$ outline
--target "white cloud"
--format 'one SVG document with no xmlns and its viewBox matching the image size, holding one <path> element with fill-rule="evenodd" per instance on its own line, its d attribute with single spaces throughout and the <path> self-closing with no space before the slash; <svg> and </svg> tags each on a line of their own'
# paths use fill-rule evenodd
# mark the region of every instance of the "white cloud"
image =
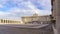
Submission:
<svg viewBox="0 0 60 34">
<path fill-rule="evenodd" d="M 0 0 L 0 8 L 3 8 L 5 5 L 9 0 Z"/>
<path fill-rule="evenodd" d="M 42 0 L 40 4 L 42 5 L 44 9 L 51 10 L 51 0 Z"/>
<path fill-rule="evenodd" d="M 0 8 L 2 8 L 4 6 L 0 4 Z"/>
<path fill-rule="evenodd" d="M 6 2 L 10 0 L 0 0 L 0 2 L 4 3 L 2 4 L 8 3 Z"/>
<path fill-rule="evenodd" d="M 19 18 L 19 21 L 21 16 L 26 16 L 33 15 L 35 12 L 39 14 L 40 15 L 48 15 L 52 13 L 48 10 L 40 10 L 35 7 L 30 1 L 26 2 L 24 2 L 21 0 L 13 0 L 15 4 L 16 2 L 19 7 L 21 5 L 19 4 L 23 5 L 25 7 L 30 8 L 26 10 L 26 8 L 22 9 L 23 8 L 17 7 L 12 8 L 9 10 L 6 11 L 8 12 L 2 12 L 1 10 L 0 14 L 0 18 L 9 19 L 17 19 L 18 20 Z M 42 6 L 46 6 L 48 8 L 47 6 L 50 4 L 45 5 L 45 0 L 39 0 L 44 2 L 41 2 Z M 6 2 L 5 0 L 4 2 Z M 20 3 L 20 2 L 21 2 L 21 3 Z"/>
</svg>

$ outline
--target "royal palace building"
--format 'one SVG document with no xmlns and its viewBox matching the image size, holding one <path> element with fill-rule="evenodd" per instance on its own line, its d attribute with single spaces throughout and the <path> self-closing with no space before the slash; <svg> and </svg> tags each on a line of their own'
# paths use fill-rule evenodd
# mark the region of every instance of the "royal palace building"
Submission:
<svg viewBox="0 0 60 34">
<path fill-rule="evenodd" d="M 47 14 L 47 16 L 40 16 L 36 13 L 31 16 L 26 16 L 22 17 L 22 19 L 23 23 L 28 24 L 28 23 L 33 24 L 45 24 L 50 23 L 50 18 Z"/>
</svg>

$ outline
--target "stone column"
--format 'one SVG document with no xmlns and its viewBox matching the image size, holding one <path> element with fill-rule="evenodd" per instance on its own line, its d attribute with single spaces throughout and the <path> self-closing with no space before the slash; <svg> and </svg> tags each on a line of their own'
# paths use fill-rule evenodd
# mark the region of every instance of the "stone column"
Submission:
<svg viewBox="0 0 60 34">
<path fill-rule="evenodd" d="M 55 0 L 56 7 L 55 5 L 56 9 L 56 28 L 58 33 L 56 34 L 60 34 L 60 0 Z"/>
</svg>

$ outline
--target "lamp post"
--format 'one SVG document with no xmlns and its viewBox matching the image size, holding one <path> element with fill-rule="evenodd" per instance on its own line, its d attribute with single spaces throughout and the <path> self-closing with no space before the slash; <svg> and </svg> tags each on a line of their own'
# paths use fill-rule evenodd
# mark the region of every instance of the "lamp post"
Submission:
<svg viewBox="0 0 60 34">
<path fill-rule="evenodd" d="M 54 20 L 54 18 L 51 14 L 50 16 L 50 20 L 51 24 L 49 25 L 52 25 L 53 30 L 54 34 L 57 34 L 56 25 L 56 20 Z"/>
<path fill-rule="evenodd" d="M 50 16 L 50 20 L 51 24 L 55 26 L 56 22 L 57 21 L 53 19 L 55 18 L 51 15 Z"/>
</svg>

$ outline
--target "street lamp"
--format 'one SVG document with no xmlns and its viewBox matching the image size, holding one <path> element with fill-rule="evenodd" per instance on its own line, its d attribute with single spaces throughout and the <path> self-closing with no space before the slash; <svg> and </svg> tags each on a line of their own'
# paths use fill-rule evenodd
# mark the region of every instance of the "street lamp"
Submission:
<svg viewBox="0 0 60 34">
<path fill-rule="evenodd" d="M 56 20 L 54 20 L 54 18 L 51 14 L 50 17 L 51 24 L 55 26 L 56 24 Z"/>
</svg>

